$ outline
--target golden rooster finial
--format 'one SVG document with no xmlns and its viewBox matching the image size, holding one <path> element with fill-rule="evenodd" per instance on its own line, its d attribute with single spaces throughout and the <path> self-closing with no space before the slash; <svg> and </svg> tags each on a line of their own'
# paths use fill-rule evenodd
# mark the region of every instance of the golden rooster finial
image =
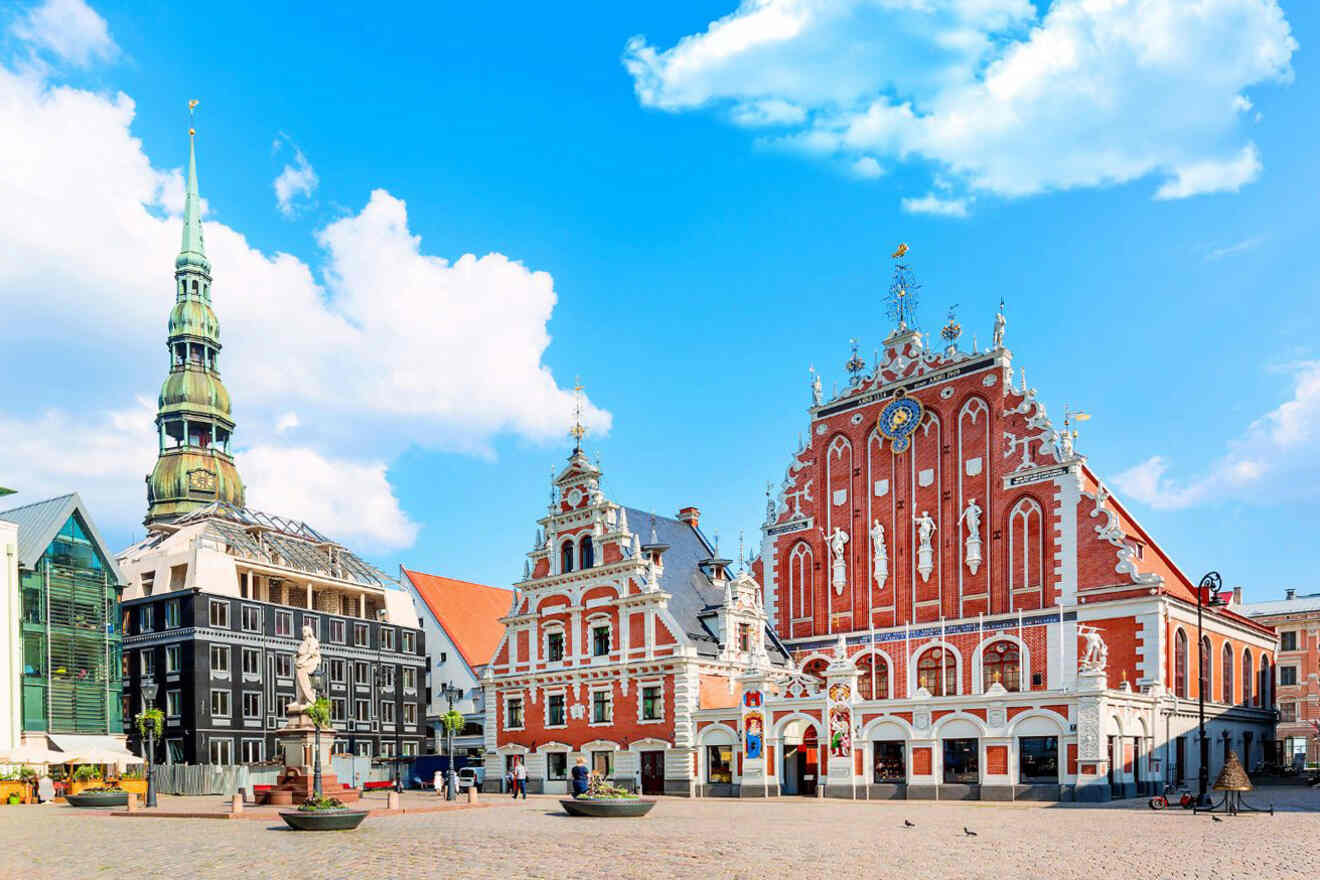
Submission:
<svg viewBox="0 0 1320 880">
<path fill-rule="evenodd" d="M 896 259 L 902 258 L 907 253 L 909 249 L 906 243 L 900 243 L 895 252 L 891 256 L 891 258 Z"/>
</svg>

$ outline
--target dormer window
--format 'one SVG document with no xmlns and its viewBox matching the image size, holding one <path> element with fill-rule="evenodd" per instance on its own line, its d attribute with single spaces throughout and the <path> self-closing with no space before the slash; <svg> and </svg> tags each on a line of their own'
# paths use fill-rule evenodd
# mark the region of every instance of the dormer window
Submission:
<svg viewBox="0 0 1320 880">
<path fill-rule="evenodd" d="M 567 573 L 573 571 L 573 564 L 574 548 L 572 540 L 569 540 L 564 542 L 561 548 L 561 564 L 560 569 L 561 573 Z"/>
<path fill-rule="evenodd" d="M 579 554 L 580 568 L 587 569 L 594 566 L 594 547 L 592 538 L 589 536 L 583 538 L 579 545 Z"/>
<path fill-rule="evenodd" d="M 737 628 L 738 638 L 738 650 L 745 653 L 750 650 L 751 632 L 750 625 L 746 623 L 739 623 Z"/>
</svg>

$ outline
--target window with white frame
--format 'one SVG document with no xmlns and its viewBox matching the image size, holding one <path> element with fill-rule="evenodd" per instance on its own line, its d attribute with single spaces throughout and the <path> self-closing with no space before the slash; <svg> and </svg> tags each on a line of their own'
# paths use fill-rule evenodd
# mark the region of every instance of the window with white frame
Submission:
<svg viewBox="0 0 1320 880">
<path fill-rule="evenodd" d="M 209 605 L 209 622 L 212 627 L 221 628 L 229 628 L 229 603 L 225 601 L 210 600 Z"/>
<path fill-rule="evenodd" d="M 333 697 L 331 700 L 331 717 L 332 721 L 341 722 L 345 721 L 347 717 L 346 710 L 346 699 L 339 697 Z"/>
<path fill-rule="evenodd" d="M 512 730 L 522 729 L 524 725 L 523 710 L 523 699 L 520 697 L 507 697 L 505 703 L 505 730 Z"/>
<path fill-rule="evenodd" d="M 405 692 L 415 692 L 416 688 L 416 668 L 412 667 L 402 667 L 402 685 Z"/>
<path fill-rule="evenodd" d="M 230 690 L 226 689 L 211 689 L 210 694 L 211 714 L 213 719 L 227 719 L 231 717 Z"/>
<path fill-rule="evenodd" d="M 418 743 L 414 741 L 406 741 L 402 743 L 402 755 L 405 757 L 412 757 L 417 756 Z"/>
<path fill-rule="evenodd" d="M 395 684 L 395 666 L 382 664 L 381 669 L 381 687 L 385 690 L 394 690 Z"/>
<path fill-rule="evenodd" d="M 367 624 L 363 623 L 355 623 L 353 630 L 353 644 L 357 647 L 369 647 L 369 629 Z"/>
<path fill-rule="evenodd" d="M 209 737 L 208 742 L 208 756 L 210 764 L 228 765 L 233 763 L 233 739 L 229 738 Z"/>
<path fill-rule="evenodd" d="M 611 646 L 611 626 L 608 620 L 598 618 L 592 621 L 591 630 L 592 657 L 603 657 L 609 654 Z"/>
<path fill-rule="evenodd" d="M 567 722 L 566 705 L 566 695 L 563 691 L 546 695 L 545 699 L 546 721 L 546 727 L 565 727 Z"/>
<path fill-rule="evenodd" d="M 346 640 L 346 621 L 337 619 L 331 619 L 329 623 L 329 640 L 334 643 L 343 644 Z"/>
<path fill-rule="evenodd" d="M 548 662 L 557 663 L 563 660 L 565 648 L 565 634 L 561 627 L 555 629 L 547 630 L 546 637 L 546 658 Z"/>
<path fill-rule="evenodd" d="M 1296 666 L 1279 666 L 1278 668 L 1280 685 L 1288 686 L 1297 684 L 1298 679 Z"/>
<path fill-rule="evenodd" d="M 166 715 L 170 718 L 179 718 L 181 714 L 182 696 L 181 690 L 170 690 L 166 692 Z"/>
<path fill-rule="evenodd" d="M 393 724 L 395 720 L 395 703 L 391 700 L 382 700 L 380 707 L 380 720 L 384 723 Z"/>
<path fill-rule="evenodd" d="M 154 629 L 154 607 L 150 605 L 142 605 L 139 610 L 139 632 L 147 632 Z"/>
<path fill-rule="evenodd" d="M 165 646 L 165 670 L 166 674 L 178 674 L 181 670 L 181 646 L 177 644 Z"/>
<path fill-rule="evenodd" d="M 242 741 L 242 759 L 243 763 L 261 763 L 264 759 L 264 741 L 259 739 L 246 739 Z"/>
<path fill-rule="evenodd" d="M 358 685 L 368 685 L 370 682 L 370 673 L 369 664 L 364 661 L 355 661 L 354 668 L 355 683 Z"/>
<path fill-rule="evenodd" d="M 210 648 L 210 666 L 212 676 L 220 678 L 228 678 L 230 667 L 229 663 L 230 657 L 230 650 L 228 646 L 212 645 Z"/>
<path fill-rule="evenodd" d="M 359 757 L 372 757 L 372 743 L 365 741 L 361 741 L 357 743 L 356 752 Z"/>
<path fill-rule="evenodd" d="M 139 658 L 140 676 L 143 678 L 154 678 L 155 672 L 155 656 L 153 648 L 144 649 L 139 652 Z"/>
<path fill-rule="evenodd" d="M 260 677 L 261 671 L 261 654 L 260 649 L 254 648 L 242 648 L 242 671 L 245 676 L 249 676 Z"/>
<path fill-rule="evenodd" d="M 663 719 L 664 713 L 663 686 L 658 683 L 650 684 L 644 683 L 639 686 L 639 721 L 658 721 Z"/>
<path fill-rule="evenodd" d="M 291 636 L 293 628 L 293 618 L 291 612 L 283 611 L 275 611 L 275 635 L 280 636 Z"/>
<path fill-rule="evenodd" d="M 243 716 L 247 719 L 257 719 L 261 717 L 261 692 L 245 691 L 242 696 L 243 702 Z"/>
<path fill-rule="evenodd" d="M 177 599 L 165 602 L 164 623 L 166 628 L 179 627 L 181 618 L 179 601 Z"/>
<path fill-rule="evenodd" d="M 389 740 L 383 740 L 380 744 L 380 757 L 386 758 L 390 758 L 394 757 L 394 743 Z"/>
<path fill-rule="evenodd" d="M 275 655 L 276 676 L 280 678 L 290 678 L 292 675 L 292 655 L 283 653 Z"/>
<path fill-rule="evenodd" d="M 344 683 L 346 680 L 346 662 L 338 658 L 332 658 L 329 662 L 329 669 L 330 681 L 333 683 Z"/>
<path fill-rule="evenodd" d="M 370 721 L 370 707 L 371 705 L 370 700 L 360 699 L 355 702 L 355 720 L 361 722 Z"/>
<path fill-rule="evenodd" d="M 379 632 L 380 646 L 382 651 L 395 651 L 395 646 L 394 629 L 389 627 L 382 627 Z"/>
<path fill-rule="evenodd" d="M 591 690 L 591 724 L 596 725 L 612 723 L 612 688 L 599 688 Z"/>
<path fill-rule="evenodd" d="M 262 631 L 262 609 L 257 606 L 244 605 L 241 610 L 242 620 L 242 629 L 246 632 L 251 632 L 258 633 Z"/>
<path fill-rule="evenodd" d="M 413 703 L 403 703 L 403 722 L 407 725 L 415 725 L 417 722 L 417 704 Z"/>
<path fill-rule="evenodd" d="M 403 631 L 400 633 L 401 643 L 401 650 L 405 653 L 411 654 L 415 653 L 415 633 L 410 631 Z"/>
</svg>

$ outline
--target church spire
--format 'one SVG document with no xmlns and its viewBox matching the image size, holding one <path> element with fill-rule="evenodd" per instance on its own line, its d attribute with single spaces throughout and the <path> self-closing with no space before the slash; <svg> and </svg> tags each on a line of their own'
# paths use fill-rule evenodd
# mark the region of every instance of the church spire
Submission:
<svg viewBox="0 0 1320 880">
<path fill-rule="evenodd" d="M 228 391 L 220 380 L 219 368 L 220 337 L 218 320 L 211 306 L 211 265 L 205 255 L 196 167 L 195 128 L 189 127 L 189 163 L 180 252 L 175 262 L 175 302 L 169 316 L 167 348 L 171 366 L 159 394 L 156 421 L 159 459 L 147 479 L 148 503 L 147 524 L 167 522 L 212 502 L 220 501 L 243 506 L 245 492 L 229 448 L 234 428 Z M 190 118 L 198 102 L 189 102 Z"/>
</svg>

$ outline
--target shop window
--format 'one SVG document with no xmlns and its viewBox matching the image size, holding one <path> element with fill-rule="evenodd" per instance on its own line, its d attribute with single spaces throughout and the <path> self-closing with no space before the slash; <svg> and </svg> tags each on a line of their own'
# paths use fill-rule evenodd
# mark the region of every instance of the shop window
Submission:
<svg viewBox="0 0 1320 880">
<path fill-rule="evenodd" d="M 933 696 L 941 696 L 952 695 L 958 693 L 956 680 L 957 670 L 956 658 L 947 649 L 935 647 L 922 654 L 917 665 L 917 687 L 926 689 Z"/>
<path fill-rule="evenodd" d="M 547 777 L 551 780 L 563 780 L 567 779 L 568 769 L 567 752 L 551 752 L 547 754 Z"/>
<path fill-rule="evenodd" d="M 592 758 L 592 772 L 606 778 L 612 777 L 613 773 L 613 751 L 594 751 L 591 756 Z"/>
<path fill-rule="evenodd" d="M 1042 737 L 1020 737 L 1018 742 L 1019 748 L 1019 783 L 1057 783 L 1059 779 L 1058 772 L 1058 738 L 1050 736 Z"/>
<path fill-rule="evenodd" d="M 943 740 L 943 779 L 944 783 L 963 784 L 973 784 L 979 782 L 979 741 L 975 737 Z"/>
<path fill-rule="evenodd" d="M 709 745 L 707 749 L 707 783 L 714 784 L 731 784 L 733 780 L 732 766 L 733 756 L 733 747 L 729 745 Z"/>
<path fill-rule="evenodd" d="M 1009 691 L 1020 691 L 1020 652 L 1017 644 L 1001 640 L 988 645 L 982 654 L 983 668 L 983 689 L 988 690 L 991 685 L 998 683 Z"/>
<path fill-rule="evenodd" d="M 902 783 L 906 782 L 906 768 L 905 745 L 904 741 L 892 740 L 890 741 L 877 741 L 873 744 L 874 758 L 873 778 L 875 783 L 887 783 L 891 784 Z"/>
</svg>

